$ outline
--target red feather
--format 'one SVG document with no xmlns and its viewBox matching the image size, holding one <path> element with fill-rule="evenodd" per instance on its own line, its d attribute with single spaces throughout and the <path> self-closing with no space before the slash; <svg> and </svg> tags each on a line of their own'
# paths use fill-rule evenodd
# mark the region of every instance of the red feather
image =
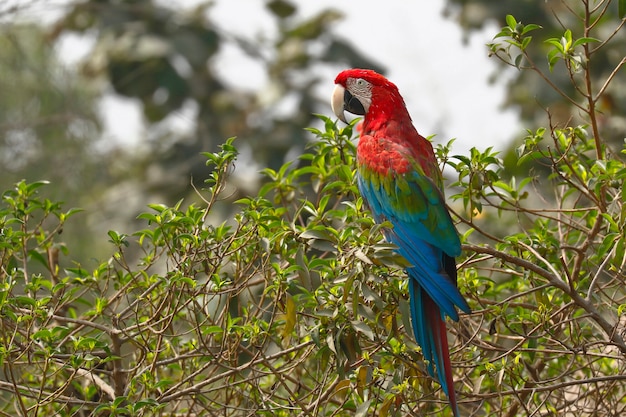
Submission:
<svg viewBox="0 0 626 417">
<path fill-rule="evenodd" d="M 445 379 L 445 386 L 449 387 L 448 392 L 448 396 L 450 404 L 455 416 L 459 415 L 454 386 L 454 380 L 452 374 L 452 368 L 450 358 L 446 324 L 442 318 L 440 309 L 430 296 L 424 297 L 425 309 L 428 313 L 427 318 L 434 334 L 434 340 L 438 357 L 442 359 L 443 370 L 437 369 L 438 376 Z M 438 368 L 441 364 L 436 364 Z"/>
</svg>

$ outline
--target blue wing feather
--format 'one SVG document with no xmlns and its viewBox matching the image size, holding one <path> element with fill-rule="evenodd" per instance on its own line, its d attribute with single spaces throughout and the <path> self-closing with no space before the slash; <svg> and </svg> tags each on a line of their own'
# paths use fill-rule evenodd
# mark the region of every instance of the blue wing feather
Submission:
<svg viewBox="0 0 626 417">
<path fill-rule="evenodd" d="M 359 173 L 358 184 L 361 193 L 378 222 L 389 221 L 394 227 L 386 232 L 387 239 L 399 247 L 398 252 L 409 261 L 412 266 L 406 270 L 434 300 L 444 313 L 453 319 L 458 320 L 457 307 L 466 312 L 471 311 L 456 286 L 456 280 L 448 275 L 443 264 L 443 255 L 454 257 L 460 254 L 461 248 L 459 239 L 440 192 L 434 193 L 430 190 L 423 191 L 418 181 L 408 181 L 413 193 L 409 195 L 403 193 L 390 194 L 380 185 L 382 181 L 366 181 L 363 175 Z M 437 199 L 428 199 L 424 212 L 399 211 L 394 209 L 403 198 L 424 198 L 427 194 L 438 195 Z M 433 187 L 431 179 L 421 178 L 421 183 L 425 182 Z M 429 223 L 434 217 L 440 223 L 434 226 Z M 412 205 L 408 202 L 400 205 L 408 208 Z M 420 174 L 412 173 L 413 178 Z M 375 174 L 367 173 L 370 177 Z"/>
</svg>

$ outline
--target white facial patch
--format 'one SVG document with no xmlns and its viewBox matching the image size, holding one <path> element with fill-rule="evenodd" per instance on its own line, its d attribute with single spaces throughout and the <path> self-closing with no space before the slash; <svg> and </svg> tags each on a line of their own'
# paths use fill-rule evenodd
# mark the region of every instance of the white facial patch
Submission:
<svg viewBox="0 0 626 417">
<path fill-rule="evenodd" d="M 348 91 L 356 98 L 360 101 L 366 113 L 368 111 L 371 104 L 372 90 L 372 84 L 365 80 L 361 78 L 349 78 L 346 82 Z"/>
</svg>

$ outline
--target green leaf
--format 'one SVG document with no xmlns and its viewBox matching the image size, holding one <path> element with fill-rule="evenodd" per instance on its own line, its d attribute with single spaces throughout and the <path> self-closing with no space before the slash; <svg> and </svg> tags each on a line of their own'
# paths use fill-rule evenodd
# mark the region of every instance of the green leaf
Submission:
<svg viewBox="0 0 626 417">
<path fill-rule="evenodd" d="M 123 234 L 121 234 L 113 230 L 109 230 L 107 234 L 110 238 L 110 240 L 109 241 L 117 246 L 123 245 L 128 246 L 129 244 L 127 240 L 126 241 L 127 235 Z"/>
<path fill-rule="evenodd" d="M 572 47 L 574 48 L 577 46 L 578 46 L 593 42 L 600 42 L 600 40 L 592 37 L 583 37 L 578 39 L 574 42 Z"/>
<path fill-rule="evenodd" d="M 324 230 L 307 230 L 300 234 L 301 239 L 302 238 L 307 239 L 317 239 L 329 241 L 335 241 L 335 240 L 331 234 Z"/>
<path fill-rule="evenodd" d="M 146 220 L 150 223 L 151 223 L 157 222 L 158 218 L 157 215 L 150 213 L 144 212 L 137 216 L 137 219 L 142 219 Z"/>
<path fill-rule="evenodd" d="M 159 406 L 159 403 L 155 400 L 151 398 L 146 398 L 148 399 L 143 399 L 138 401 L 133 404 L 133 411 L 137 412 L 141 410 L 143 408 L 149 407 L 153 408 Z M 170 385 L 161 385 L 159 386 L 165 388 Z"/>
<path fill-rule="evenodd" d="M 147 206 L 151 208 L 155 211 L 159 213 L 161 213 L 169 208 L 167 206 L 163 204 L 148 204 Z"/>
<path fill-rule="evenodd" d="M 565 51 L 564 47 L 561 41 L 561 39 L 553 38 L 549 39 L 544 42 L 547 43 L 553 46 L 554 46 L 557 51 L 557 52 L 564 53 Z"/>
<path fill-rule="evenodd" d="M 516 28 L 517 24 L 517 22 L 513 16 L 509 14 L 507 14 L 505 20 L 506 18 L 506 22 L 509 28 L 513 30 Z"/>
<path fill-rule="evenodd" d="M 18 305 L 23 306 L 34 307 L 38 304 L 35 298 L 24 296 L 16 296 L 14 300 L 16 301 Z"/>
<path fill-rule="evenodd" d="M 49 181 L 43 180 L 41 181 L 36 181 L 25 185 L 24 189 L 27 193 L 27 195 L 31 195 L 34 191 L 41 187 L 45 185 L 49 185 L 50 183 Z"/>
<path fill-rule="evenodd" d="M 361 333 L 362 333 L 371 340 L 373 341 L 374 339 L 374 334 L 371 328 L 365 323 L 361 321 L 358 321 L 354 320 L 356 321 L 351 321 L 351 323 L 354 329 Z"/>
<path fill-rule="evenodd" d="M 548 62 L 550 71 L 554 71 L 553 70 L 554 67 L 561 57 L 562 53 L 556 48 L 548 52 L 547 59 L 548 57 Z"/>
<path fill-rule="evenodd" d="M 542 29 L 543 27 L 539 25 L 535 24 L 528 24 L 524 26 L 524 27 L 521 34 L 524 35 L 529 32 L 538 29 Z"/>
<path fill-rule="evenodd" d="M 285 303 L 285 307 L 284 316 L 285 324 L 282 331 L 283 340 L 289 340 L 292 333 L 295 327 L 296 323 L 296 306 L 292 296 L 287 294 Z"/>
<path fill-rule="evenodd" d="M 222 333 L 224 332 L 223 328 L 219 326 L 214 325 L 212 326 L 203 327 L 202 332 L 203 334 L 207 335 L 211 334 Z"/>
<path fill-rule="evenodd" d="M 48 260 L 37 250 L 32 250 L 28 251 L 29 258 L 36 261 L 40 264 L 44 266 L 46 268 L 48 268 Z"/>
<path fill-rule="evenodd" d="M 84 209 L 80 208 L 71 208 L 71 209 L 64 213 L 61 213 L 60 218 L 61 221 L 65 221 L 70 217 L 78 213 L 86 211 Z"/>
</svg>

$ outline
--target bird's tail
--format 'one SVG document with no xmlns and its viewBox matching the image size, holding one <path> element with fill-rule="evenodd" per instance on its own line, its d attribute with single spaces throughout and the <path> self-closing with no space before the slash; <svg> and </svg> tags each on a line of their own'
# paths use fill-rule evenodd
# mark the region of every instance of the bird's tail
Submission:
<svg viewBox="0 0 626 417">
<path fill-rule="evenodd" d="M 417 342 L 421 346 L 423 355 L 428 364 L 428 371 L 431 376 L 437 379 L 448 398 L 455 417 L 459 415 L 455 392 L 450 359 L 446 325 L 444 316 L 435 302 L 420 286 L 415 279 L 410 279 L 409 288 L 413 331 Z"/>
</svg>

